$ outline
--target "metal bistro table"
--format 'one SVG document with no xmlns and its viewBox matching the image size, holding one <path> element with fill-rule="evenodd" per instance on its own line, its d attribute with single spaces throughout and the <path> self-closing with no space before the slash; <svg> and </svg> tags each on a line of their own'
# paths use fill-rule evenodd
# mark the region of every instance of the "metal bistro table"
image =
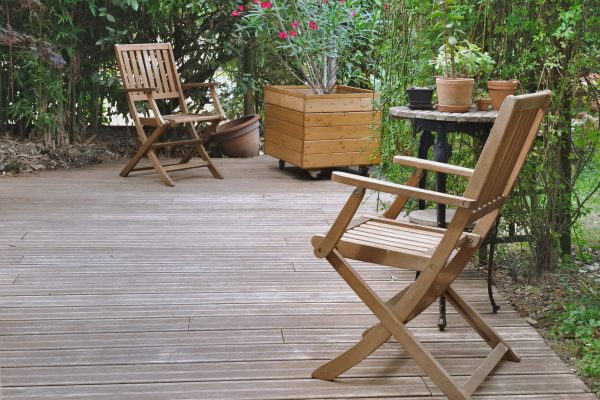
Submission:
<svg viewBox="0 0 600 400">
<path fill-rule="evenodd" d="M 435 110 L 414 110 L 404 106 L 390 108 L 389 115 L 393 118 L 411 120 L 413 134 L 421 132 L 418 149 L 418 157 L 426 160 L 429 148 L 433 146 L 433 155 L 435 161 L 447 163 L 452 154 L 452 150 L 448 140 L 448 134 L 456 132 L 469 134 L 484 143 L 490 132 L 498 113 L 497 111 L 478 111 L 474 109 L 465 113 L 457 113 L 443 112 Z M 438 328 L 444 330 L 446 323 L 446 305 L 444 297 L 440 297 Z M 435 172 L 435 190 L 446 193 L 446 174 Z M 446 228 L 446 206 L 438 203 L 437 210 L 437 226 Z M 488 275 L 488 291 L 494 312 L 498 309 L 492 297 L 490 275 Z M 419 188 L 425 188 L 426 182 L 426 171 L 419 184 Z M 425 209 L 425 201 L 419 199 L 419 210 Z M 491 266 L 488 265 L 488 272 L 491 272 Z"/>
</svg>

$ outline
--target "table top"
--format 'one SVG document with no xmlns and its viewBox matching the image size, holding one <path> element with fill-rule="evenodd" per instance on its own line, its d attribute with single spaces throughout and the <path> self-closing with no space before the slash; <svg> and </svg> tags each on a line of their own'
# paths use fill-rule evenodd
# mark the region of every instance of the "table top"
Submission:
<svg viewBox="0 0 600 400">
<path fill-rule="evenodd" d="M 409 119 L 418 119 L 442 121 L 457 122 L 493 123 L 498 115 L 498 111 L 477 111 L 476 108 L 472 108 L 469 112 L 460 113 L 442 112 L 435 109 L 429 110 L 414 110 L 404 106 L 394 107 L 389 109 L 389 115 L 394 118 Z"/>
</svg>

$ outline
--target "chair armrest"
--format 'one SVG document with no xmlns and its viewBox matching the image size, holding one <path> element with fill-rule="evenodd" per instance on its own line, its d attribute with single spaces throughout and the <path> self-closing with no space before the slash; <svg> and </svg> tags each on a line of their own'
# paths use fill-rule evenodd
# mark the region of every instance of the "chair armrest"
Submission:
<svg viewBox="0 0 600 400">
<path fill-rule="evenodd" d="M 215 114 L 218 115 L 221 120 L 225 120 L 226 116 L 223 110 L 221 105 L 215 88 L 220 86 L 220 83 L 216 82 L 205 82 L 203 83 L 182 83 L 181 86 L 182 90 L 193 89 L 193 88 L 204 87 L 209 88 L 210 94 L 214 108 L 215 108 Z"/>
<path fill-rule="evenodd" d="M 418 188 L 359 176 L 342 172 L 333 172 L 331 180 L 337 182 L 373 190 L 380 191 L 392 194 L 402 195 L 413 198 L 427 201 L 431 201 L 442 204 L 451 205 L 460 208 L 470 208 L 475 204 L 475 200 L 463 197 Z"/>
<path fill-rule="evenodd" d="M 159 91 L 158 90 L 158 88 L 154 87 L 149 87 L 147 88 L 121 88 L 120 90 L 125 93 L 138 92 L 147 93 L 145 94 L 150 94 L 153 92 Z"/>
<path fill-rule="evenodd" d="M 439 162 L 431 161 L 424 159 L 414 157 L 402 156 L 394 156 L 394 163 L 406 166 L 411 166 L 417 168 L 461 176 L 468 177 L 472 177 L 474 169 L 461 167 Z"/>
<path fill-rule="evenodd" d="M 204 83 L 182 83 L 181 86 L 183 90 L 196 88 L 201 87 L 219 87 L 221 83 L 215 82 L 206 82 Z"/>
</svg>

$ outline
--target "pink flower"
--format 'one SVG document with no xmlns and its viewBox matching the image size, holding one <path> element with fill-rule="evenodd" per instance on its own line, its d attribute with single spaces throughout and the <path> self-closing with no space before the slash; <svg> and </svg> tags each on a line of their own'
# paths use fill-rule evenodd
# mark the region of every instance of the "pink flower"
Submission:
<svg viewBox="0 0 600 400">
<path fill-rule="evenodd" d="M 317 23 L 316 25 L 315 21 L 311 20 L 309 23 L 309 26 L 311 30 L 317 30 L 318 28 Z"/>
<path fill-rule="evenodd" d="M 288 34 L 286 32 L 282 31 L 280 33 L 279 31 L 278 37 L 281 39 L 286 39 L 288 38 Z"/>
<path fill-rule="evenodd" d="M 389 4 L 387 3 L 384 4 L 384 9 L 388 9 L 389 8 Z"/>
<path fill-rule="evenodd" d="M 339 4 L 342 5 L 344 5 L 346 1 L 344 0 L 339 0 Z"/>
<path fill-rule="evenodd" d="M 257 5 L 261 2 L 259 0 L 253 0 L 253 4 Z"/>
<path fill-rule="evenodd" d="M 292 30 L 289 32 L 289 36 L 294 37 L 296 37 L 297 33 L 296 30 Z"/>
<path fill-rule="evenodd" d="M 240 11 L 243 11 L 244 10 L 244 6 L 242 5 L 240 5 L 236 8 Z"/>
<path fill-rule="evenodd" d="M 238 17 L 242 15 L 241 14 L 238 10 L 235 10 L 231 12 L 230 15 L 230 16 L 234 17 Z"/>
<path fill-rule="evenodd" d="M 269 9 L 272 7 L 272 3 L 269 1 L 265 1 L 261 2 L 261 8 L 266 9 L 264 8 Z"/>
<path fill-rule="evenodd" d="M 328 4 L 328 0 L 323 0 L 324 5 L 325 4 Z"/>
<path fill-rule="evenodd" d="M 298 28 L 300 24 L 300 21 L 295 21 L 291 23 L 291 27 L 294 28 Z"/>
<path fill-rule="evenodd" d="M 355 18 L 357 16 L 357 12 L 355 9 L 352 14 Z"/>
</svg>

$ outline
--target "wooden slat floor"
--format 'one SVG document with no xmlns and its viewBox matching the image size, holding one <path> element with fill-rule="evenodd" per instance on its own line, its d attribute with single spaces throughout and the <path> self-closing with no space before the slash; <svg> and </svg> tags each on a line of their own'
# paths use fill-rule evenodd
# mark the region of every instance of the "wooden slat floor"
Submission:
<svg viewBox="0 0 600 400">
<path fill-rule="evenodd" d="M 314 258 L 310 244 L 311 234 L 324 232 L 347 198 L 350 188 L 324 180 L 311 180 L 305 172 L 289 167 L 280 172 L 275 159 L 265 156 L 247 160 L 217 159 L 226 180 L 214 180 L 206 170 L 175 173 L 176 188 L 165 188 L 153 172 L 120 178 L 121 163 L 71 171 L 48 172 L 19 178 L 0 177 L 0 399 L 315 399 L 444 398 L 438 390 L 395 342 L 390 342 L 334 383 L 310 379 L 311 370 L 354 343 L 374 318 L 325 261 Z M 455 287 L 505 336 L 523 358 L 521 363 L 503 362 L 475 393 L 477 399 L 554 399 L 587 400 L 595 399 L 541 338 L 501 297 L 499 314 L 491 314 L 484 282 L 475 271 L 466 271 Z M 464 381 L 488 350 L 461 318 L 450 308 L 448 329 L 441 334 L 436 327 L 436 306 L 410 324 L 414 332 L 455 376 Z M 390 296 L 414 278 L 411 272 L 360 264 L 358 268 L 382 296 Z M 373 213 L 374 195 L 362 208 Z"/>
</svg>

